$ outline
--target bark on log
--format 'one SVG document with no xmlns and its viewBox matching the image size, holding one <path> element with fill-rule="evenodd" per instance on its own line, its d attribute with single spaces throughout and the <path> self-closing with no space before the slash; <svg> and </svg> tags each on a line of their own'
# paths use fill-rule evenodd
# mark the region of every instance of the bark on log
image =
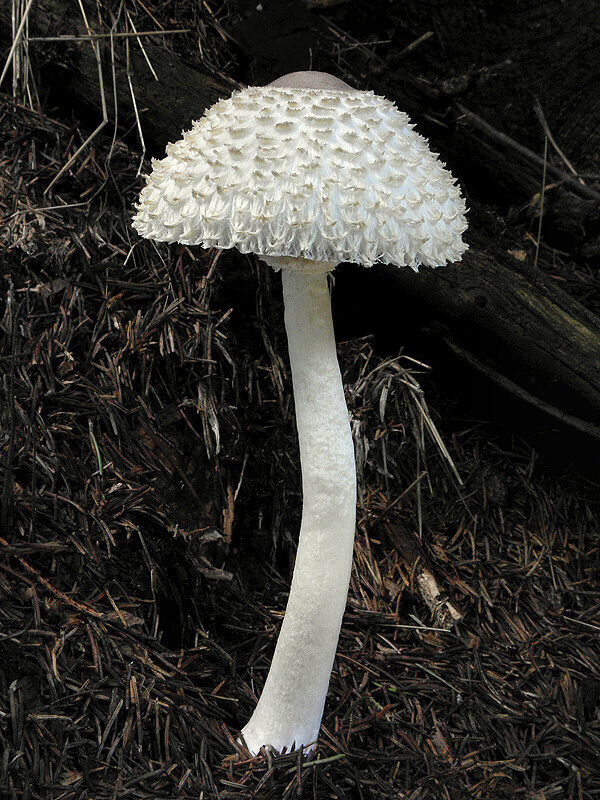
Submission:
<svg viewBox="0 0 600 800">
<path fill-rule="evenodd" d="M 166 142 L 179 138 L 183 127 L 202 115 L 205 109 L 224 96 L 228 96 L 238 85 L 223 76 L 215 76 L 192 67 L 157 43 L 161 36 L 141 36 L 142 48 L 134 38 L 108 38 L 55 41 L 54 36 L 87 36 L 88 32 L 76 4 L 68 0 L 38 0 L 31 8 L 28 20 L 29 56 L 36 71 L 40 92 L 50 93 L 51 102 L 68 103 L 78 115 L 85 109 L 98 124 L 103 118 L 103 94 L 110 123 L 117 122 L 120 133 L 136 128 L 139 114 L 145 144 L 150 154 L 162 154 Z M 11 0 L 0 0 L 0 45 L 5 57 L 11 46 Z M 88 20 L 93 31 L 105 34 L 94 21 L 92 10 L 88 7 Z"/>
<path fill-rule="evenodd" d="M 455 355 L 509 391 L 566 424 L 600 439 L 600 320 L 575 300 L 540 276 L 527 277 L 509 262 L 510 256 L 492 256 L 476 246 L 467 252 L 461 264 L 436 270 L 422 268 L 417 276 L 413 271 L 384 268 L 391 282 L 435 311 L 439 333 Z"/>
<path fill-rule="evenodd" d="M 462 265 L 436 271 L 424 270 L 417 276 L 409 270 L 390 270 L 390 278 L 402 293 L 418 298 L 442 324 L 445 339 L 456 354 L 519 396 L 593 436 L 600 437 L 600 320 L 574 299 L 559 290 L 540 274 L 529 274 L 511 259 L 499 245 L 494 249 L 473 223 L 469 235 L 472 246 Z M 118 41 L 112 50 L 103 43 L 105 77 L 111 76 L 111 54 L 115 64 L 115 87 L 119 126 L 130 126 L 134 118 L 129 86 L 131 76 L 139 108 L 149 109 L 141 114 L 145 140 L 150 149 L 161 153 L 166 142 L 178 138 L 181 130 L 206 107 L 235 88 L 233 82 L 211 76 L 191 68 L 159 46 L 144 40 L 144 48 L 160 80 L 156 81 L 140 48 L 130 46 L 128 65 L 123 43 Z M 54 44 L 55 52 L 60 54 L 64 78 L 61 89 L 77 114 L 83 108 L 92 109 L 96 117 L 102 117 L 97 58 L 89 41 Z M 85 30 L 71 19 L 73 5 L 65 0 L 41 0 L 32 7 L 29 36 L 40 36 Z M 10 0 L 0 0 L 0 44 L 6 54 L 10 46 Z M 479 144 L 463 155 L 463 164 L 471 155 L 477 159 L 489 146 L 489 137 L 471 126 L 468 136 Z M 586 203 L 586 215 L 599 208 L 593 196 L 576 200 Z M 524 171 L 525 192 L 540 186 Z M 576 196 L 568 186 L 564 189 L 571 201 Z M 502 172 L 502 161 L 496 157 L 495 168 Z M 40 78 L 42 85 L 50 73 L 46 72 Z M 456 148 L 456 141 L 447 143 L 450 149 Z M 459 127 L 457 137 L 464 135 Z"/>
</svg>

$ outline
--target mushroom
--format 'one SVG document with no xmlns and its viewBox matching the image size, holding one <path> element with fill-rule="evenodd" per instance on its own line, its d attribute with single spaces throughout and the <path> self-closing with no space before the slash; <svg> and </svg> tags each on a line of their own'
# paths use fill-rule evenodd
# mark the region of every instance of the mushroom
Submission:
<svg viewBox="0 0 600 800">
<path fill-rule="evenodd" d="M 329 276 L 339 262 L 352 262 L 368 266 L 381 262 L 410 267 L 437 266 L 460 259 L 466 247 L 460 236 L 466 228 L 464 201 L 453 178 L 403 112 L 388 100 L 369 91 L 360 91 L 325 73 L 298 71 L 265 86 L 246 88 L 213 105 L 154 166 L 138 202 L 133 226 L 148 239 L 252 252 L 282 275 L 285 316 L 301 462 L 303 501 L 301 528 L 288 602 L 270 669 L 254 714 L 241 732 L 250 753 L 257 755 L 264 746 L 279 752 L 302 748 L 308 754 L 316 745 L 349 586 L 355 529 L 356 479 L 354 448 L 336 351 L 330 301 Z"/>
</svg>

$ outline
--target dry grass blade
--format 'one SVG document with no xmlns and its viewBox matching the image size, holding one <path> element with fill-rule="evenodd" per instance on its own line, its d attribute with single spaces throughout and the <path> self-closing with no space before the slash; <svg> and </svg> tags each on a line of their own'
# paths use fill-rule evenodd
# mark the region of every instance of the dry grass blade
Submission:
<svg viewBox="0 0 600 800">
<path fill-rule="evenodd" d="M 33 0 L 28 0 L 27 4 L 20 15 L 19 12 L 18 3 L 13 0 L 13 21 L 18 19 L 18 24 L 14 33 L 12 46 L 9 52 L 0 76 L 0 86 L 1 86 L 8 70 L 15 60 L 18 49 L 22 43 L 23 33 L 26 27 L 29 14 Z M 21 70 L 15 71 L 15 80 L 13 83 L 13 90 L 18 79 L 18 74 Z M 22 71 L 27 72 L 27 65 L 25 64 Z"/>
</svg>

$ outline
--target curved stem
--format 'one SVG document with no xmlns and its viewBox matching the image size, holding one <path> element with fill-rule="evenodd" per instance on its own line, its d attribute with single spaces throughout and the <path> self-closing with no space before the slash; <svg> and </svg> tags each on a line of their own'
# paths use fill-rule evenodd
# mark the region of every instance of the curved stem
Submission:
<svg viewBox="0 0 600 800">
<path fill-rule="evenodd" d="M 255 712 L 242 732 L 246 744 L 254 755 L 265 744 L 278 751 L 315 746 L 318 734 L 346 601 L 351 569 L 354 537 L 356 498 L 356 474 L 353 444 L 336 351 L 326 273 L 305 274 L 286 268 L 282 270 L 286 326 L 293 383 L 302 472 L 303 500 L 302 521 L 293 577 L 286 612 L 268 676 Z"/>
</svg>

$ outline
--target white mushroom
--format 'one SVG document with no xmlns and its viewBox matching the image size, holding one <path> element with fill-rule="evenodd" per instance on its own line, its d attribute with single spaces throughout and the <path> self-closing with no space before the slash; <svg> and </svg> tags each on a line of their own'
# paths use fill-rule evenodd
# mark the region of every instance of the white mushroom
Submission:
<svg viewBox="0 0 600 800">
<path fill-rule="evenodd" d="M 304 747 L 308 753 L 316 744 L 345 606 L 351 570 L 355 524 L 356 482 L 354 450 L 338 363 L 331 314 L 328 275 L 340 261 L 370 266 L 378 261 L 403 266 L 436 266 L 458 260 L 466 249 L 461 236 L 466 227 L 465 205 L 455 181 L 404 114 L 392 102 L 371 92 L 359 91 L 324 73 L 307 72 L 288 75 L 267 86 L 246 88 L 215 104 L 176 144 L 167 145 L 167 157 L 155 163 L 141 194 L 133 225 L 142 236 L 152 239 L 251 252 L 282 273 L 286 324 L 302 470 L 303 511 L 295 566 L 285 616 L 267 679 L 256 709 L 241 735 L 253 755 L 265 745 L 279 752 Z"/>
</svg>

